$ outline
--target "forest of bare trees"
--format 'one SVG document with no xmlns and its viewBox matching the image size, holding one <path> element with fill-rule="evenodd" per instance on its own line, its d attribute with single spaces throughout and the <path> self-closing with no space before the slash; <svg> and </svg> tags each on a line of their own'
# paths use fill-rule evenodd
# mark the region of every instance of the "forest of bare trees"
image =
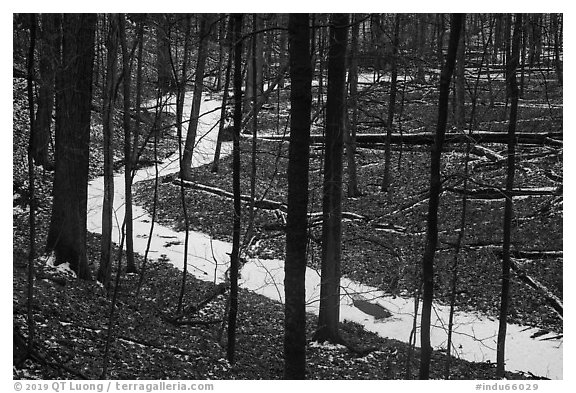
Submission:
<svg viewBox="0 0 576 393">
<path fill-rule="evenodd" d="M 563 14 L 85 14 L 13 14 L 13 378 L 18 379 L 563 379 Z"/>
</svg>

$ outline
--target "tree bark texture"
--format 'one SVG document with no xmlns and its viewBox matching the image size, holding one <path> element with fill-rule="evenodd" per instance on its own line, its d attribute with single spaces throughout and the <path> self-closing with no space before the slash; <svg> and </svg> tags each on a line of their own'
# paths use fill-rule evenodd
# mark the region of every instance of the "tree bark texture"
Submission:
<svg viewBox="0 0 576 393">
<path fill-rule="evenodd" d="M 191 170 L 193 154 L 196 140 L 204 83 L 204 77 L 208 45 L 208 37 L 210 22 L 208 15 L 202 14 L 200 17 L 200 41 L 197 60 L 193 98 L 185 145 L 181 165 L 181 178 L 191 180 Z"/>
<path fill-rule="evenodd" d="M 95 27 L 97 18 L 95 14 L 64 14 L 63 19 L 62 65 L 57 75 L 56 103 L 55 174 L 53 190 L 53 208 L 47 242 L 47 251 L 54 251 L 57 264 L 68 262 L 81 279 L 91 279 L 86 249 L 87 194 L 90 128 Z"/>
<path fill-rule="evenodd" d="M 510 288 L 511 282 L 510 278 L 511 262 L 510 255 L 513 209 L 513 199 L 509 196 L 505 201 L 503 228 L 502 269 L 502 280 L 501 297 L 497 346 L 497 366 L 496 371 L 497 377 L 503 378 L 505 370 L 505 348 L 507 324 L 508 311 L 510 299 Z M 516 76 L 516 72 L 519 64 L 520 42 L 520 35 L 522 27 L 522 14 L 516 14 L 515 21 L 511 52 L 506 65 L 506 80 L 510 94 L 511 105 L 508 132 L 509 139 L 507 153 L 507 169 L 506 192 L 510 194 L 514 186 L 515 164 L 515 137 L 518 108 L 519 91 Z"/>
<path fill-rule="evenodd" d="M 321 287 L 318 326 L 315 336 L 315 340 L 320 341 L 339 342 L 340 274 L 340 269 L 342 238 L 342 180 L 343 164 L 342 160 L 344 127 L 346 72 L 345 56 L 346 52 L 349 18 L 347 14 L 333 14 L 330 24 L 330 40 L 328 58 L 328 73 L 325 153 L 323 191 L 323 227 L 322 234 Z"/>
<path fill-rule="evenodd" d="M 102 225 L 101 254 L 99 267 L 97 275 L 97 279 L 107 288 L 110 282 L 111 276 L 112 254 L 113 205 L 114 193 L 113 170 L 113 149 L 112 145 L 114 129 L 113 121 L 114 107 L 115 87 L 117 68 L 118 40 L 118 15 L 109 15 L 109 22 L 108 34 L 106 42 L 107 56 L 106 76 L 103 97 L 103 143 L 104 165 L 104 191 L 102 217 Z"/>
<path fill-rule="evenodd" d="M 348 101 L 351 114 L 351 120 L 346 113 L 347 125 L 345 128 L 345 140 L 347 164 L 348 182 L 348 197 L 356 197 L 360 195 L 358 184 L 356 158 L 355 159 L 356 149 L 356 136 L 358 120 L 358 45 L 359 27 L 358 16 L 355 14 L 352 21 L 351 42 L 350 58 L 348 82 L 349 86 L 349 96 Z"/>
<path fill-rule="evenodd" d="M 133 236 L 132 186 L 132 150 L 131 146 L 132 132 L 132 128 L 130 112 L 131 100 L 131 65 L 130 58 L 126 36 L 126 25 L 125 20 L 126 16 L 122 15 L 119 20 L 119 26 L 120 42 L 122 49 L 123 77 L 123 117 L 124 139 L 124 174 L 125 196 L 125 218 L 124 216 L 125 228 L 126 258 L 127 260 L 126 271 L 129 273 L 135 273 L 138 271 L 134 255 Z"/>
<path fill-rule="evenodd" d="M 51 131 L 52 117 L 54 107 L 55 95 L 54 89 L 56 68 L 58 63 L 58 55 L 59 31 L 61 22 L 61 18 L 60 14 L 51 14 L 43 13 L 41 17 L 42 31 L 40 46 L 40 59 L 39 64 L 40 78 L 35 126 L 33 136 L 33 157 L 36 164 L 44 166 L 47 169 L 52 169 L 52 165 L 49 161 L 48 155 Z"/>
<path fill-rule="evenodd" d="M 421 357 L 419 375 L 419 379 L 428 379 L 429 375 L 432 350 L 430 342 L 430 330 L 433 295 L 434 260 L 438 239 L 438 209 L 441 190 L 441 157 L 447 123 L 450 83 L 454 68 L 460 33 L 464 18 L 463 14 L 452 14 L 451 19 L 451 25 L 447 59 L 442 71 L 440 79 L 440 92 L 438 108 L 438 118 L 435 139 L 431 153 L 430 180 L 430 190 L 429 205 L 427 217 L 427 229 L 426 244 L 422 264 L 423 295 L 422 300 L 421 333 Z"/>
<path fill-rule="evenodd" d="M 391 70 L 391 80 L 389 97 L 387 122 L 386 127 L 387 129 L 385 143 L 385 160 L 383 180 L 381 191 L 386 193 L 389 189 L 391 181 L 390 169 L 391 165 L 391 143 L 393 127 L 393 121 L 395 113 L 397 87 L 398 59 L 399 36 L 400 30 L 400 23 L 401 15 L 396 13 L 394 24 L 394 31 L 392 47 Z"/>
<path fill-rule="evenodd" d="M 243 14 L 233 14 L 234 28 L 234 37 L 233 41 L 235 46 L 234 55 L 234 107 L 233 174 L 234 210 L 233 225 L 233 241 L 231 254 L 230 273 L 230 306 L 228 320 L 228 334 L 227 357 L 228 361 L 233 365 L 235 359 L 236 327 L 238 308 L 238 280 L 240 264 L 240 242 L 241 220 L 240 159 L 240 143 L 239 145 L 242 117 L 242 53 L 243 47 L 241 38 Z"/>
<path fill-rule="evenodd" d="M 291 88 L 290 95 L 291 107 L 288 175 L 288 206 L 286 236 L 286 255 L 284 288 L 285 294 L 284 379 L 304 379 L 306 368 L 306 320 L 305 297 L 305 281 L 308 235 L 307 217 L 309 172 L 309 142 L 312 93 L 311 89 L 312 73 L 310 50 L 309 14 L 289 14 L 289 47 Z"/>
</svg>

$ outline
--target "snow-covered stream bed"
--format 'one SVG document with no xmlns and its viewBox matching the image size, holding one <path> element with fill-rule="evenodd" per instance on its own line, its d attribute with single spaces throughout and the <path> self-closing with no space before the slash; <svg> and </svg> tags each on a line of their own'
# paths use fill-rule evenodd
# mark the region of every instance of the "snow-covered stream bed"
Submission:
<svg viewBox="0 0 576 393">
<path fill-rule="evenodd" d="M 376 289 L 342 278 L 341 319 L 361 323 L 366 329 L 382 336 L 407 342 L 413 325 L 414 300 L 389 296 Z M 563 379 L 563 339 L 553 338 L 556 334 L 549 334 L 535 338 L 530 338 L 538 329 L 510 324 L 508 328 L 506 355 L 508 370 L 530 372 L 536 375 L 556 379 Z M 468 312 L 457 312 L 455 316 L 455 332 L 453 338 L 453 353 L 466 360 L 495 362 L 498 322 L 480 314 Z M 188 271 L 201 280 L 217 282 L 223 281 L 228 264 L 232 244 L 212 239 L 208 235 L 197 232 L 190 232 L 188 254 Z M 284 260 L 249 259 L 242 269 L 240 286 L 278 301 L 283 301 Z M 198 166 L 206 164 L 212 160 L 218 127 L 214 127 L 220 117 L 220 100 L 205 98 L 200 112 L 208 114 L 200 118 L 193 165 Z M 183 269 L 184 234 L 156 223 L 149 253 L 149 259 L 164 257 L 178 269 Z M 101 223 L 103 192 L 103 177 L 90 181 L 88 191 L 88 231 L 101 233 Z M 133 209 L 134 225 L 134 250 L 143 254 L 147 246 L 151 217 L 142 207 L 135 205 Z M 436 304 L 433 313 L 432 346 L 437 349 L 445 348 L 449 308 Z M 119 231 L 124 215 L 124 174 L 114 176 L 115 241 L 119 243 Z M 308 267 L 306 277 L 306 287 L 309 312 L 318 314 L 320 273 Z M 379 320 L 361 311 L 352 304 L 351 294 L 361 294 L 363 298 L 386 308 L 393 316 Z M 178 172 L 179 165 L 176 153 L 159 167 L 161 175 Z M 135 182 L 154 178 L 156 170 L 152 167 L 138 170 L 134 178 Z M 185 114 L 190 113 L 191 94 L 186 97 Z M 230 144 L 224 144 L 222 154 L 229 154 Z"/>
</svg>

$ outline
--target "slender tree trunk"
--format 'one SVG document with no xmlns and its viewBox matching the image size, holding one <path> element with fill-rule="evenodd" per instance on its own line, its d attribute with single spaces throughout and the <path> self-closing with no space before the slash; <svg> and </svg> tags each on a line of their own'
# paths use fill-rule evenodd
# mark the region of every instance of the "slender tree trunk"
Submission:
<svg viewBox="0 0 576 393">
<path fill-rule="evenodd" d="M 218 40 L 220 44 L 219 49 L 218 56 L 218 60 L 217 73 L 214 88 L 216 91 L 220 91 L 222 86 L 222 77 L 223 71 L 222 69 L 224 61 L 224 57 L 226 50 L 227 46 L 223 44 L 226 40 L 226 23 L 227 17 L 221 17 L 219 22 L 218 35 Z"/>
<path fill-rule="evenodd" d="M 151 221 L 149 233 L 147 239 L 147 243 L 137 288 L 135 294 L 135 298 L 138 298 L 144 281 L 150 248 L 153 236 L 157 213 L 158 201 L 159 176 L 158 157 L 158 142 L 159 132 L 157 132 L 156 128 L 160 118 L 161 109 L 164 105 L 161 92 L 158 89 L 158 95 L 156 103 L 156 111 L 152 128 L 154 135 L 154 167 L 155 171 L 154 184 L 154 191 L 151 216 Z"/>
<path fill-rule="evenodd" d="M 462 197 L 461 211 L 458 235 L 454 251 L 451 276 L 450 306 L 448 326 L 448 332 L 446 350 L 445 377 L 446 380 L 450 379 L 451 354 L 455 309 L 459 271 L 459 257 L 465 234 L 466 224 L 468 195 L 465 193 Z M 466 146 L 466 153 L 464 165 L 464 174 L 463 189 L 467 190 L 468 185 L 469 167 L 469 160 L 471 144 L 468 139 Z"/>
<path fill-rule="evenodd" d="M 46 169 L 53 169 L 53 164 L 49 162 L 48 152 L 50 140 L 53 108 L 55 93 L 54 88 L 57 57 L 58 33 L 60 18 L 59 14 L 51 14 L 43 13 L 41 17 L 42 25 L 42 32 L 40 44 L 41 49 L 40 54 L 39 68 L 40 74 L 40 84 L 38 92 L 38 98 L 34 132 L 33 139 L 33 158 L 37 165 L 42 165 Z"/>
<path fill-rule="evenodd" d="M 191 14 L 186 14 L 184 53 L 180 80 L 177 84 L 177 101 L 176 116 L 178 140 L 178 158 L 181 163 L 183 154 L 182 149 L 183 110 L 185 99 L 187 78 L 188 60 L 190 51 L 191 31 Z M 186 195 L 183 183 L 180 183 L 180 197 L 182 208 L 185 232 L 184 249 L 183 269 L 179 296 L 177 305 L 176 314 L 180 314 L 183 306 L 185 292 L 188 273 L 188 258 L 189 236 L 189 216 L 186 201 Z"/>
<path fill-rule="evenodd" d="M 102 215 L 102 230 L 100 263 L 97 275 L 97 280 L 102 283 L 104 287 L 108 289 L 111 277 L 112 265 L 112 258 L 113 204 L 114 197 L 113 164 L 114 159 L 113 148 L 113 142 L 114 126 L 113 119 L 114 111 L 115 91 L 117 67 L 118 43 L 118 21 L 119 15 L 115 14 L 109 16 L 109 26 L 106 41 L 107 58 L 106 75 L 103 97 L 103 143 L 104 165 L 104 191 Z"/>
<path fill-rule="evenodd" d="M 417 25 L 416 43 L 417 47 L 415 48 L 417 52 L 417 65 L 415 81 L 422 84 L 426 83 L 425 57 L 426 39 L 427 28 L 428 18 L 427 19 L 428 14 L 418 14 L 417 16 L 418 20 Z"/>
<path fill-rule="evenodd" d="M 228 361 L 233 364 L 235 360 L 236 328 L 236 323 L 238 308 L 238 279 L 240 264 L 240 246 L 241 212 L 240 167 L 240 147 L 239 143 L 242 119 L 242 43 L 241 39 L 243 14 L 233 14 L 234 30 L 233 40 L 235 49 L 234 58 L 234 96 L 235 104 L 234 111 L 233 156 L 233 182 L 234 204 L 233 231 L 233 238 L 230 268 L 230 306 L 228 318 L 228 334 L 227 357 Z"/>
<path fill-rule="evenodd" d="M 446 128 L 451 77 L 454 70 L 459 38 L 464 18 L 463 14 L 452 14 L 451 19 L 451 24 L 447 58 L 440 77 L 440 92 L 438 108 L 438 118 L 435 141 L 432 147 L 431 156 L 430 179 L 430 194 L 427 221 L 427 228 L 426 245 L 423 258 L 422 267 L 423 292 L 422 303 L 421 330 L 421 355 L 419 379 L 428 379 L 432 352 L 430 340 L 431 315 L 433 296 L 434 260 L 438 238 L 438 210 L 441 187 L 441 157 Z"/>
<path fill-rule="evenodd" d="M 307 215 L 308 197 L 310 126 L 311 106 L 312 94 L 311 90 L 312 72 L 310 50 L 309 14 L 290 14 L 289 19 L 291 101 L 290 136 L 288 172 L 288 205 L 286 235 L 285 293 L 284 379 L 304 379 L 306 368 L 306 320 L 305 297 L 305 281 L 308 235 Z"/>
<path fill-rule="evenodd" d="M 513 208 L 513 202 L 511 194 L 514 185 L 515 165 L 515 139 L 519 92 L 516 78 L 519 56 L 520 37 L 522 26 L 522 14 L 516 14 L 511 55 L 507 64 L 506 71 L 506 78 L 511 96 L 510 116 L 508 129 L 507 170 L 506 190 L 507 196 L 505 202 L 503 229 L 502 275 L 501 304 L 500 311 L 497 347 L 497 366 L 496 373 L 498 378 L 503 378 L 505 370 L 505 351 L 506 333 L 511 284 L 510 275 L 511 263 L 510 254 Z"/>
<path fill-rule="evenodd" d="M 348 197 L 358 197 L 361 193 L 358 186 L 357 169 L 355 156 L 356 152 L 356 137 L 358 118 L 358 45 L 359 28 L 358 14 L 354 14 L 352 21 L 350 61 L 348 79 L 349 77 L 349 106 L 351 113 L 351 119 L 348 118 L 349 112 L 346 113 L 347 126 L 345 128 L 345 137 L 346 155 L 348 168 Z"/>
<path fill-rule="evenodd" d="M 552 16 L 553 20 L 553 25 L 554 47 L 554 60 L 555 68 L 558 80 L 560 85 L 564 84 L 563 83 L 563 79 L 562 60 L 560 54 L 562 46 L 562 26 L 563 14 L 555 14 Z"/>
<path fill-rule="evenodd" d="M 68 262 L 81 279 L 92 279 L 88 262 L 86 244 L 87 193 L 92 87 L 92 72 L 94 56 L 94 37 L 97 18 L 95 14 L 64 14 L 63 20 L 62 64 L 57 77 L 56 102 L 56 129 L 55 174 L 53 190 L 54 196 L 52 214 L 46 247 L 48 252 L 55 251 L 56 264 Z"/>
<path fill-rule="evenodd" d="M 34 344 L 35 334 L 35 326 L 33 314 L 34 282 L 35 269 L 34 264 L 36 253 L 36 223 L 35 218 L 36 210 L 35 197 L 35 171 L 33 158 L 35 150 L 33 145 L 34 141 L 35 120 L 34 111 L 34 94 L 33 90 L 34 70 L 34 56 L 36 41 L 36 14 L 30 14 L 30 41 L 29 50 L 27 58 L 27 88 L 29 111 L 30 130 L 27 159 L 28 163 L 28 177 L 29 183 L 28 187 L 29 199 L 29 248 L 28 259 L 27 282 L 27 323 L 28 331 L 27 344 L 28 354 L 32 349 Z"/>
<path fill-rule="evenodd" d="M 456 126 L 459 130 L 463 130 L 465 127 L 466 118 L 465 107 L 465 38 L 465 22 L 461 25 L 463 30 L 460 34 L 460 41 L 458 47 L 457 56 L 454 74 L 455 84 L 455 122 Z"/>
<path fill-rule="evenodd" d="M 436 44 L 437 42 L 436 51 L 437 63 L 439 67 L 442 67 L 444 61 L 443 50 L 444 37 L 445 31 L 444 14 L 436 14 L 436 22 L 437 26 L 436 35 Z"/>
<path fill-rule="evenodd" d="M 385 161 L 384 172 L 381 190 L 383 192 L 388 192 L 390 187 L 391 179 L 390 171 L 391 165 L 391 143 L 390 141 L 393 129 L 393 123 L 395 112 L 397 88 L 398 58 L 400 23 L 401 15 L 396 13 L 395 17 L 393 41 L 392 46 L 391 71 L 391 81 L 388 107 L 387 130 L 387 134 L 385 144 Z"/>
<path fill-rule="evenodd" d="M 287 35 L 286 30 L 282 30 L 278 33 L 280 34 L 279 41 L 279 64 L 281 65 L 286 64 L 286 53 L 288 52 L 287 43 Z M 285 26 L 286 15 L 282 14 L 278 14 L 279 22 L 279 26 Z M 284 78 L 282 78 L 278 84 L 280 88 L 284 88 Z"/>
<path fill-rule="evenodd" d="M 212 166 L 212 172 L 218 172 L 221 148 L 222 141 L 223 137 L 223 130 L 225 130 L 228 107 L 229 89 L 233 55 L 230 49 L 229 49 L 228 54 L 227 65 L 224 86 L 220 119 L 218 137 L 215 149 L 214 158 Z M 228 30 L 228 37 L 232 36 L 232 21 L 230 20 L 228 24 L 229 25 Z M 230 48 L 230 42 L 227 41 L 226 47 Z M 225 46 L 222 42 L 220 46 Z"/>
<path fill-rule="evenodd" d="M 130 102 L 131 96 L 131 71 L 128 46 L 127 47 L 125 15 L 121 15 L 119 23 L 120 25 L 120 41 L 122 49 L 123 69 L 123 113 L 124 143 L 124 161 L 125 195 L 125 203 L 126 257 L 127 261 L 126 270 L 127 273 L 135 273 L 138 271 L 134 255 L 133 238 L 133 223 L 132 200 L 132 159 L 131 136 Z"/>
<path fill-rule="evenodd" d="M 249 71 L 251 71 L 251 77 L 247 79 L 251 82 L 252 114 L 252 136 L 251 145 L 252 149 L 251 154 L 250 192 L 250 198 L 251 198 L 249 210 L 248 225 L 246 232 L 246 238 L 249 243 L 252 236 L 254 224 L 255 213 L 256 191 L 257 161 L 256 163 L 257 151 L 258 107 L 258 93 L 259 89 L 258 84 L 258 71 L 261 70 L 261 64 L 259 65 L 257 60 L 258 40 L 256 32 L 258 28 L 257 23 L 257 18 L 256 14 L 252 14 L 252 27 L 253 35 L 251 40 L 252 48 L 251 66 Z"/>
<path fill-rule="evenodd" d="M 157 61 L 156 63 L 158 83 L 159 89 L 164 93 L 171 91 L 174 87 L 171 65 L 171 52 L 169 36 L 170 25 L 166 14 L 158 14 L 158 22 L 156 30 L 156 39 L 157 43 L 156 50 L 156 57 Z"/>
<path fill-rule="evenodd" d="M 141 132 L 141 127 L 142 123 L 141 114 L 142 87 L 143 71 L 143 52 L 144 30 L 144 16 L 139 15 L 137 25 L 137 61 L 136 82 L 135 123 L 132 146 L 132 161 L 134 166 L 137 166 L 138 156 L 139 136 Z"/>
<path fill-rule="evenodd" d="M 345 107 L 344 96 L 346 84 L 346 68 L 345 59 L 349 19 L 348 14 L 333 14 L 330 24 L 330 40 L 328 60 L 328 81 L 326 123 L 326 146 L 324 168 L 323 200 L 322 258 L 321 265 L 321 287 L 318 326 L 314 339 L 320 342 L 340 342 L 339 330 L 340 286 L 340 272 L 342 225 L 342 166 L 344 114 Z"/>
<path fill-rule="evenodd" d="M 246 101 L 245 110 L 251 107 L 250 103 L 255 95 L 257 98 L 262 92 L 262 79 L 263 61 L 262 38 L 262 34 L 253 34 L 251 38 L 252 45 L 249 48 L 248 58 L 249 60 L 246 65 L 246 80 L 245 99 Z M 258 20 L 258 14 L 252 14 L 253 22 L 253 31 L 256 31 L 260 29 L 260 23 Z"/>
<path fill-rule="evenodd" d="M 185 142 L 184 151 L 181 163 L 180 174 L 183 179 L 191 179 L 191 172 L 192 160 L 196 139 L 202 98 L 206 60 L 207 56 L 209 27 L 210 27 L 210 17 L 203 13 L 200 17 L 200 41 L 197 62 L 193 99 L 189 123 Z"/>
</svg>

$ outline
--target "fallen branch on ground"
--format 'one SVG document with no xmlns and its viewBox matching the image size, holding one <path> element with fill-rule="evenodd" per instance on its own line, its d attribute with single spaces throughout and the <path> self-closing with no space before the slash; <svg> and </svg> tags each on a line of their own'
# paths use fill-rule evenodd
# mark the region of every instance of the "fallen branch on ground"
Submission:
<svg viewBox="0 0 576 393">
<path fill-rule="evenodd" d="M 551 307 L 563 320 L 563 305 L 561 300 L 556 296 L 547 288 L 542 284 L 535 279 L 531 277 L 521 268 L 513 261 L 511 261 L 511 266 L 513 270 L 516 274 L 520 280 L 528 286 L 540 293 L 544 298 L 548 306 Z"/>
<path fill-rule="evenodd" d="M 509 194 L 506 190 L 497 187 L 473 189 L 463 189 L 455 187 L 446 187 L 445 190 L 462 195 L 467 195 L 471 198 L 476 199 L 505 199 L 508 194 L 513 197 L 536 196 L 554 196 L 561 195 L 562 191 L 561 187 L 551 187 L 529 188 L 522 188 L 514 189 Z"/>
</svg>

